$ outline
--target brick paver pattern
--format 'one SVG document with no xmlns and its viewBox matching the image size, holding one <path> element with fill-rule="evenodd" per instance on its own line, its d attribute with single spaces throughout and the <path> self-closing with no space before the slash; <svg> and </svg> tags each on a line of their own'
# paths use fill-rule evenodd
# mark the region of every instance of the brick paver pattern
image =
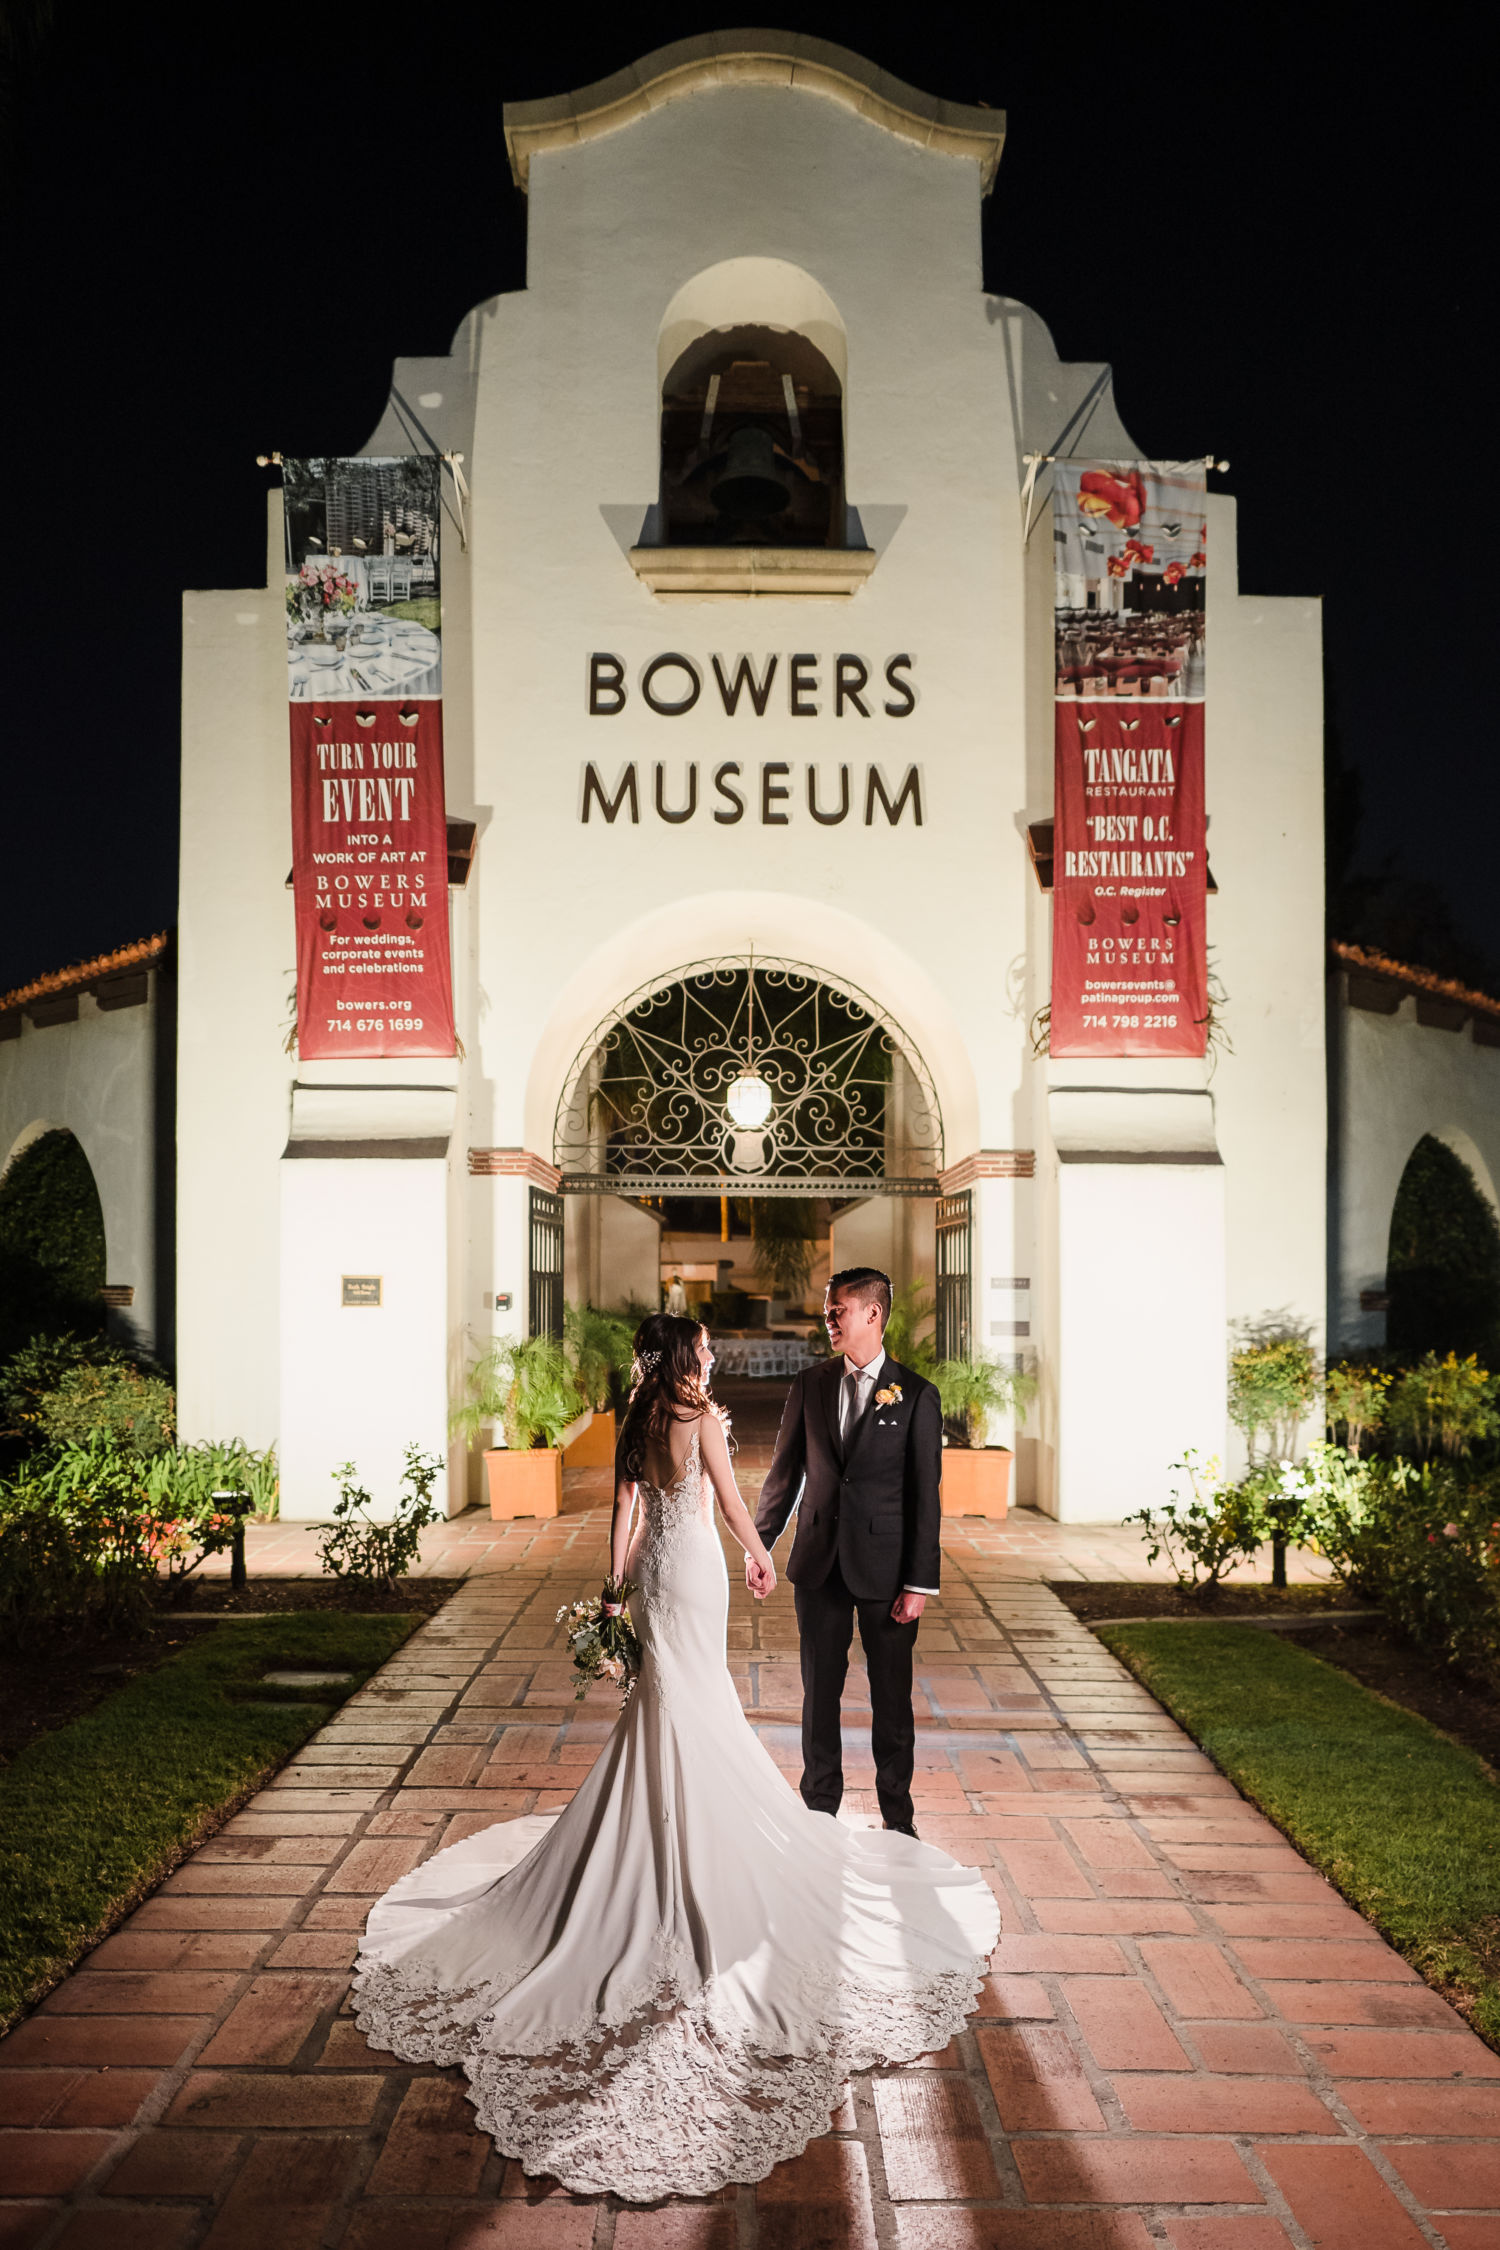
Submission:
<svg viewBox="0 0 1500 2250">
<path fill-rule="evenodd" d="M 600 1579 L 608 1518 L 594 1508 L 545 1524 L 479 1525 L 486 1565 L 253 1801 L 186 1862 L 0 2046 L 0 2250 L 691 2250 L 1310 2250 L 1500 2250 L 1500 2057 L 1494 2056 L 1250 1806 L 1028 1569 L 1015 1526 L 947 1525 L 943 1599 L 929 1607 L 919 1640 L 917 1819 L 922 1835 L 985 1872 L 1003 1907 L 1003 1932 L 977 2016 L 949 2048 L 918 2065 L 854 2081 L 826 2136 L 759 2185 L 643 2211 L 529 2182 L 474 2129 L 458 2073 L 410 2066 L 368 2048 L 348 2016 L 349 1967 L 370 1900 L 422 1857 L 498 1818 L 565 1805 L 613 1723 L 612 1695 L 575 1702 L 554 1612 Z M 789 1590 L 757 1608 L 732 1572 L 731 1666 L 747 1712 L 794 1784 L 800 1692 Z M 875 1820 L 863 1673 L 849 1679 L 846 1819 Z"/>
</svg>

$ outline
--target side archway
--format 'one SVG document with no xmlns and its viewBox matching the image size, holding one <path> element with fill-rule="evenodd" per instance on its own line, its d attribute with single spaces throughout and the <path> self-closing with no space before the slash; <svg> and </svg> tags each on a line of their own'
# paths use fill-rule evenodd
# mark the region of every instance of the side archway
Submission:
<svg viewBox="0 0 1500 2250">
<path fill-rule="evenodd" d="M 17 1349 L 35 1332 L 103 1326 L 106 1271 L 106 1237 L 102 1201 L 87 1154 L 71 1130 L 38 1122 L 18 1135 L 0 1179 L 0 1358 Z"/>
<path fill-rule="evenodd" d="M 1387 1339 L 1397 1351 L 1492 1355 L 1500 1345 L 1500 1227 L 1492 1196 L 1452 1144 L 1453 1135 L 1426 1133 L 1417 1141 L 1404 1168 L 1393 1205 L 1387 1261 Z"/>
</svg>

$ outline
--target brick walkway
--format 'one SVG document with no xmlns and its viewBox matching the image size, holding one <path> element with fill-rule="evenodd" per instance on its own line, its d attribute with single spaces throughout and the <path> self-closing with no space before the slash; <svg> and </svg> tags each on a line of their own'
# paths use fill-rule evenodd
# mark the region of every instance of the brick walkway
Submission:
<svg viewBox="0 0 1500 2250">
<path fill-rule="evenodd" d="M 1002 1543 L 1015 1529 L 950 1523 L 944 1589 L 920 1640 L 918 1823 L 924 1835 L 985 1870 L 1003 1905 L 1004 1931 L 979 2015 L 952 2047 L 919 2066 L 856 2082 L 829 2135 L 758 2187 L 642 2213 L 529 2184 L 473 2131 L 457 2074 L 409 2067 L 368 2049 L 345 2013 L 347 1972 L 370 1899 L 426 1853 L 499 1817 L 563 1805 L 611 1725 L 613 1699 L 575 1706 L 553 1619 L 560 1602 L 598 1584 L 607 1519 L 585 1512 L 549 1524 L 483 1528 L 492 1560 L 217 1838 L 206 1844 L 0 2046 L 0 2250 L 726 2250 L 1284 2250 L 1500 2249 L 1500 2063 L 1280 1838 Z M 731 1659 L 746 1706 L 791 1779 L 797 1770 L 795 1623 L 785 1589 L 760 1610 L 738 1591 L 731 1615 Z M 850 1819 L 874 1818 L 860 1674 L 851 1673 Z"/>
</svg>

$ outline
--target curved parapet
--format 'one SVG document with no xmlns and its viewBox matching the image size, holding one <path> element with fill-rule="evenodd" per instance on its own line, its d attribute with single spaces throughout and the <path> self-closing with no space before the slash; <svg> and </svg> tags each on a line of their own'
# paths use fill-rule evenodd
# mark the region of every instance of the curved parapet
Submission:
<svg viewBox="0 0 1500 2250">
<path fill-rule="evenodd" d="M 717 87 L 762 84 L 810 92 L 831 100 L 919 147 L 977 161 L 985 195 L 993 185 L 1005 137 L 1005 113 L 978 106 L 942 101 L 908 85 L 853 52 L 806 35 L 775 31 L 747 30 L 697 36 L 657 50 L 612 76 L 568 94 L 504 106 L 505 141 L 516 185 L 526 192 L 533 154 L 577 145 L 617 130 L 678 99 Z"/>
</svg>

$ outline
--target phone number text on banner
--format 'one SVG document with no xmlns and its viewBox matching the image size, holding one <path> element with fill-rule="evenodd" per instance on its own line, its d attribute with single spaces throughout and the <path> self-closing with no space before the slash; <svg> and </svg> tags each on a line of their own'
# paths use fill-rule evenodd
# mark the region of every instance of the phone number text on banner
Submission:
<svg viewBox="0 0 1500 2250">
<path fill-rule="evenodd" d="M 1207 880 L 1204 780 L 1206 502 L 1202 466 L 1061 462 L 1055 464 L 1056 653 L 1053 962 L 1049 1046 L 1053 1056 L 1202 1056 L 1207 1020 L 1206 908 Z"/>
<path fill-rule="evenodd" d="M 300 1057 L 450 1056 L 455 1050 L 448 925 L 438 558 L 439 462 L 429 458 L 285 461 L 288 655 L 293 864 L 297 941 L 297 1038 Z"/>
</svg>

